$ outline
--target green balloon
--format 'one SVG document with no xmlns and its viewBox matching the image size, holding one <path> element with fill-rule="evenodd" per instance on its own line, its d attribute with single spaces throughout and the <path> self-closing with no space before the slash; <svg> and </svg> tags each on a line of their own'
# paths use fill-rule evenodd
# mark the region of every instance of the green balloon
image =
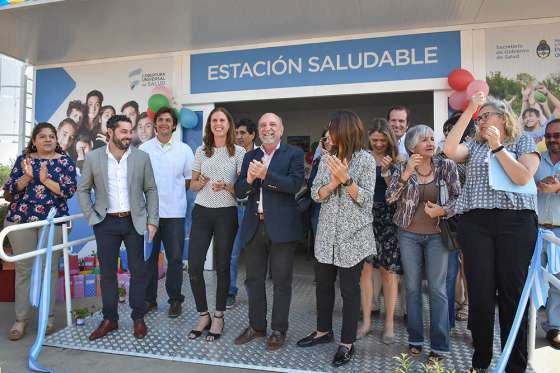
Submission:
<svg viewBox="0 0 560 373">
<path fill-rule="evenodd" d="M 535 91 L 534 94 L 534 99 L 542 103 L 545 102 L 546 102 L 546 97 L 543 93 L 539 91 Z"/>
<path fill-rule="evenodd" d="M 161 94 L 154 94 L 149 98 L 148 102 L 148 106 L 155 114 L 160 108 L 165 107 L 170 107 L 168 98 Z"/>
</svg>

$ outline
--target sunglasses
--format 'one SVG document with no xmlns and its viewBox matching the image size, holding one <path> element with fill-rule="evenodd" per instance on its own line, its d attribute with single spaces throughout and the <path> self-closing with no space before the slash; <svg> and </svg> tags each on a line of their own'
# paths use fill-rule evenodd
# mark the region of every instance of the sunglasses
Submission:
<svg viewBox="0 0 560 373">
<path fill-rule="evenodd" d="M 503 113 L 497 112 L 487 112 L 483 114 L 474 119 L 475 124 L 477 124 L 478 125 L 481 121 L 485 122 L 489 119 L 491 115 L 503 115 Z"/>
<path fill-rule="evenodd" d="M 545 133 L 544 136 L 545 139 L 550 140 L 550 139 L 559 140 L 560 138 L 560 132 L 555 132 L 553 133 Z"/>
</svg>

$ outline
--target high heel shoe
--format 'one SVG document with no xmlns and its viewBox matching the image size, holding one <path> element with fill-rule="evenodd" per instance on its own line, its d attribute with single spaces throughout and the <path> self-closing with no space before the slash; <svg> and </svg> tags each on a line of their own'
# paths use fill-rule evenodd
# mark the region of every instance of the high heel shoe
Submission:
<svg viewBox="0 0 560 373">
<path fill-rule="evenodd" d="M 223 332 L 225 324 L 225 320 L 223 320 L 222 327 L 220 333 L 213 333 L 209 331 L 207 334 L 206 340 L 210 342 L 216 341 L 216 340 L 220 338 Z M 219 316 L 215 314 L 214 313 L 214 318 L 217 319 L 224 319 L 224 314 L 223 314 Z"/>
<path fill-rule="evenodd" d="M 191 340 L 193 340 L 201 336 L 204 330 L 209 330 L 211 326 L 212 320 L 209 313 L 207 312 L 199 315 L 200 316 L 208 316 L 208 322 L 205 327 L 201 330 L 200 331 L 195 329 L 191 330 L 189 333 L 188 338 Z"/>
</svg>

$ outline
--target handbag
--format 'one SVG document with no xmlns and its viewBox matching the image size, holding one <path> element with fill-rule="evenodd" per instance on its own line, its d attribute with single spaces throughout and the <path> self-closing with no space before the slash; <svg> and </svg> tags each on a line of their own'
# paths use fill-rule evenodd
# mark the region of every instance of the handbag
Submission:
<svg viewBox="0 0 560 373">
<path fill-rule="evenodd" d="M 450 251 L 454 251 L 459 249 L 459 244 L 457 238 L 457 217 L 451 217 L 446 219 L 440 218 L 438 222 L 438 225 L 440 229 L 440 234 L 442 241 L 446 248 Z M 438 204 L 442 206 L 447 203 L 448 197 L 448 192 L 446 182 L 442 182 L 441 173 L 438 179 Z"/>
</svg>

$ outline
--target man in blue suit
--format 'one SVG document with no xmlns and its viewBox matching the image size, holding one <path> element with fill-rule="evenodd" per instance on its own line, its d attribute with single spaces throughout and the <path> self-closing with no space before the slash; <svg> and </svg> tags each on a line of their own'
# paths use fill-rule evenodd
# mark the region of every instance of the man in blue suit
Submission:
<svg viewBox="0 0 560 373">
<path fill-rule="evenodd" d="M 303 239 L 303 225 L 295 200 L 295 195 L 304 184 L 304 152 L 296 147 L 280 142 L 284 130 L 281 118 L 273 113 L 265 113 L 258 122 L 258 132 L 263 146 L 246 153 L 240 174 L 235 185 L 236 196 L 240 199 L 248 197 L 241 232 L 241 246 L 246 248 L 246 284 L 249 301 L 249 326 L 236 338 L 235 343 L 239 345 L 247 343 L 256 338 L 266 336 L 267 324 L 267 306 L 265 288 L 267 266 L 270 258 L 270 268 L 274 288 L 271 326 L 272 332 L 267 341 L 266 351 L 274 351 L 282 347 L 286 339 L 292 290 L 292 280 L 294 253 L 297 241 Z"/>
</svg>

